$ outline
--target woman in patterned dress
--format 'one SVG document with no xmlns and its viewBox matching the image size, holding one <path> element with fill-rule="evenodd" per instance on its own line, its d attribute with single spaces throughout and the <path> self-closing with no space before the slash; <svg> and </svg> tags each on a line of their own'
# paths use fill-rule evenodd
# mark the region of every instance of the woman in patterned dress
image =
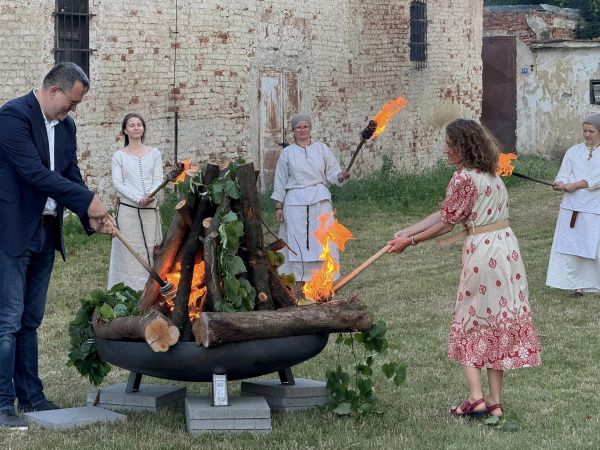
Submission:
<svg viewBox="0 0 600 450">
<path fill-rule="evenodd" d="M 115 152 L 112 158 L 112 179 L 115 189 L 119 195 L 119 203 L 117 213 L 117 223 L 122 234 L 132 245 L 139 254 L 146 258 L 151 267 L 154 262 L 154 246 L 162 240 L 160 216 L 156 200 L 149 195 L 163 182 L 163 168 L 161 152 L 144 144 L 146 126 L 142 117 L 134 113 L 125 115 L 121 129 L 125 139 L 124 149 Z M 121 282 L 135 290 L 142 290 L 149 276 L 146 270 L 119 239 L 113 239 L 112 244 L 108 280 L 108 289 Z"/>
<path fill-rule="evenodd" d="M 389 243 L 392 247 L 390 252 L 401 253 L 409 246 L 449 233 L 458 223 L 463 226 L 466 237 L 463 248 L 461 276 L 451 326 L 448 355 L 462 364 L 469 390 L 468 399 L 460 406 L 451 408 L 451 413 L 456 416 L 483 417 L 489 414 L 502 417 L 501 394 L 504 370 L 541 365 L 541 350 L 529 305 L 527 280 L 517 240 L 508 223 L 508 195 L 502 179 L 495 173 L 499 154 L 498 144 L 489 131 L 473 120 L 459 119 L 447 125 L 444 152 L 450 165 L 459 165 L 447 188 L 445 200 L 438 211 L 420 222 L 397 232 Z M 482 391 L 481 368 L 487 368 L 489 392 L 486 402 Z"/>
</svg>

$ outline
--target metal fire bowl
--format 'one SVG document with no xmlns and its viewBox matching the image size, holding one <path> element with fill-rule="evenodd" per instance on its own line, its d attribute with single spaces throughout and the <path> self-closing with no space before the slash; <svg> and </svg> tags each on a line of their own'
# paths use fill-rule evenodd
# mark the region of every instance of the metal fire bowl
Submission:
<svg viewBox="0 0 600 450">
<path fill-rule="evenodd" d="M 154 352 L 146 342 L 111 341 L 95 338 L 95 344 L 101 357 L 111 364 L 136 373 L 171 380 L 201 382 L 211 382 L 213 374 L 227 374 L 228 380 L 236 380 L 257 377 L 288 368 L 307 360 L 319 354 L 327 344 L 329 334 L 315 334 L 277 338 L 259 339 L 226 344 L 215 347 L 206 348 L 191 342 L 179 342 L 166 352 Z"/>
</svg>

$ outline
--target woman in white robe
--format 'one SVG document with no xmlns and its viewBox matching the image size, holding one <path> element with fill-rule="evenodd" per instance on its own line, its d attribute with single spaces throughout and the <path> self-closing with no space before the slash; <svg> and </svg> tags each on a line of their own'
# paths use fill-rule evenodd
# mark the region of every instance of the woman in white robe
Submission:
<svg viewBox="0 0 600 450">
<path fill-rule="evenodd" d="M 117 215 L 117 223 L 120 231 L 138 253 L 148 260 L 151 267 L 154 262 L 154 246 L 162 240 L 160 216 L 156 199 L 149 196 L 163 181 L 163 168 L 161 153 L 158 149 L 147 146 L 143 143 L 146 127 L 142 117 L 133 113 L 125 116 L 122 125 L 122 132 L 125 138 L 125 147 L 114 154 L 112 160 L 112 182 L 120 198 Z M 148 277 L 147 271 L 123 244 L 119 239 L 113 239 L 112 243 L 108 282 L 108 289 L 121 282 L 135 290 L 142 290 Z"/>
<path fill-rule="evenodd" d="M 574 291 L 570 296 L 574 298 L 583 296 L 583 292 L 600 292 L 600 189 L 600 114 L 591 114 L 584 119 L 583 128 L 584 142 L 570 148 L 565 154 L 553 189 L 564 194 L 560 207 L 549 262 L 546 284 L 551 287 Z"/>
<path fill-rule="evenodd" d="M 342 171 L 335 157 L 326 144 L 311 141 L 311 117 L 303 114 L 296 114 L 292 119 L 292 128 L 296 142 L 284 148 L 278 160 L 275 176 L 273 198 L 276 203 L 276 219 L 280 226 L 279 235 L 295 253 L 290 252 L 286 247 L 282 251 L 286 261 L 279 269 L 280 273 L 294 274 L 296 281 L 295 291 L 297 295 L 301 293 L 305 282 L 309 281 L 314 270 L 318 271 L 323 263 L 320 257 L 323 249 L 313 234 L 320 224 L 318 219 L 321 215 L 333 212 L 330 192 L 327 186 L 334 184 L 340 186 L 350 176 L 348 172 Z M 338 261 L 337 248 L 331 246 L 332 256 Z"/>
</svg>

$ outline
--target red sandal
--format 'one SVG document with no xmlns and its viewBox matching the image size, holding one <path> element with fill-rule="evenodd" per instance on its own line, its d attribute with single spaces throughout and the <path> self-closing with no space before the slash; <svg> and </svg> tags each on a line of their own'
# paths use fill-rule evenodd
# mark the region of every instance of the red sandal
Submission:
<svg viewBox="0 0 600 450">
<path fill-rule="evenodd" d="M 467 400 L 459 406 L 452 406 L 450 411 L 453 416 L 463 416 L 471 418 L 484 418 L 488 413 L 487 409 L 479 411 L 474 411 L 475 408 L 484 402 L 484 398 L 482 398 L 472 403 Z M 459 407 L 463 413 L 457 413 Z"/>
<path fill-rule="evenodd" d="M 493 405 L 487 406 L 486 404 L 487 413 L 491 415 L 492 411 L 496 409 L 501 409 L 502 411 L 502 415 L 496 417 L 502 418 L 503 416 L 502 404 L 500 403 L 498 403 Z"/>
</svg>

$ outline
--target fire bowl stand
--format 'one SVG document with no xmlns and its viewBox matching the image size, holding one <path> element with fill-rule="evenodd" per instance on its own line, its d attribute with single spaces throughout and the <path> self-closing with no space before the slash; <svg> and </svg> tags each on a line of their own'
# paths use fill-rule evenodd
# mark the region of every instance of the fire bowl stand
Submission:
<svg viewBox="0 0 600 450">
<path fill-rule="evenodd" d="M 316 355 L 324 348 L 328 340 L 328 334 L 254 340 L 228 344 L 213 348 L 198 347 L 193 343 L 179 343 L 164 353 L 153 353 L 145 343 L 114 341 L 96 339 L 96 346 L 101 356 L 110 363 L 130 371 L 128 382 L 116 384 L 88 394 L 88 403 L 109 409 L 156 410 L 185 401 L 186 425 L 189 433 L 224 432 L 237 432 L 248 431 L 266 433 L 271 430 L 270 409 L 285 412 L 324 404 L 328 399 L 324 382 L 294 378 L 291 367 Z M 143 375 L 182 381 L 212 381 L 212 397 L 186 397 L 186 388 L 140 384 Z M 242 383 L 242 397 L 228 398 L 227 379 L 236 380 L 266 375 L 277 371 L 279 379 Z"/>
</svg>

